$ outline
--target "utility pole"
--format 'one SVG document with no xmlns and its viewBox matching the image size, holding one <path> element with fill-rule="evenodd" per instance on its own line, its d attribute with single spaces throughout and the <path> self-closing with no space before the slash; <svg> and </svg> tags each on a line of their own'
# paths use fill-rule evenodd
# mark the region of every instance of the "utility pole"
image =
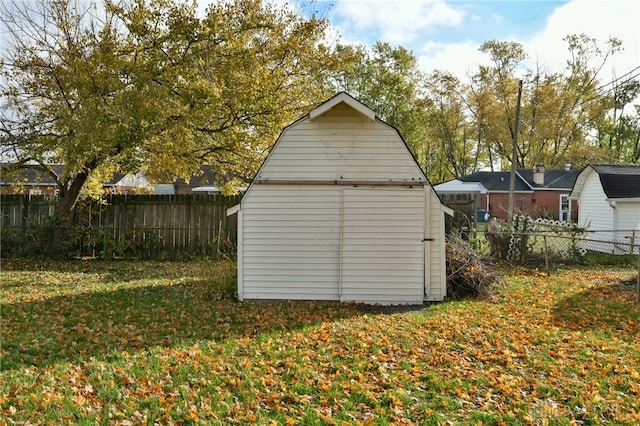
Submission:
<svg viewBox="0 0 640 426">
<path fill-rule="evenodd" d="M 519 128 L 520 118 L 520 109 L 523 83 L 520 79 L 519 84 L 514 131 L 512 146 L 512 158 L 510 176 L 509 193 L 508 197 L 507 216 L 507 221 L 508 229 L 512 231 L 514 208 L 515 177 L 516 174 L 517 158 L 517 148 Z"/>
</svg>

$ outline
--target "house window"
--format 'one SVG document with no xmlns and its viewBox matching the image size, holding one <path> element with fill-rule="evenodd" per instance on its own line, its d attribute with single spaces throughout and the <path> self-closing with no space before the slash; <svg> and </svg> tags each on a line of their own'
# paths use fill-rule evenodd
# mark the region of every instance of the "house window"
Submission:
<svg viewBox="0 0 640 426">
<path fill-rule="evenodd" d="M 569 194 L 560 194 L 559 221 L 566 222 L 571 221 L 571 202 L 569 198 Z"/>
</svg>

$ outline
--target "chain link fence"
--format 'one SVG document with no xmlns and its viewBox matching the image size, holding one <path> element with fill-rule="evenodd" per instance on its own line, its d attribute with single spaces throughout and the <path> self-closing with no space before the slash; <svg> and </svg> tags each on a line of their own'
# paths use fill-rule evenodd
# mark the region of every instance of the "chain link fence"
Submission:
<svg viewBox="0 0 640 426">
<path fill-rule="evenodd" d="M 635 288 L 638 302 L 640 303 L 640 230 L 590 230 L 571 223 L 545 219 L 533 219 L 524 215 L 516 215 L 514 219 L 512 231 L 507 230 L 505 226 L 492 219 L 470 241 L 479 254 L 489 256 L 513 265 L 541 269 L 550 274 L 554 271 L 571 267 L 585 267 L 602 272 L 601 276 L 608 281 L 620 283 Z"/>
</svg>

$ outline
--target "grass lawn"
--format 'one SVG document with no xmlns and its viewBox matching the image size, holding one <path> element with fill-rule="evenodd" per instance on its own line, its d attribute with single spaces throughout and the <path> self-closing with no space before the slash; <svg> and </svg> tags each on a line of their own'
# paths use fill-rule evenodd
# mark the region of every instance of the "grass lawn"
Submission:
<svg viewBox="0 0 640 426">
<path fill-rule="evenodd" d="M 509 275 L 499 297 L 492 301 L 448 301 L 417 311 L 390 314 L 360 312 L 354 306 L 316 302 L 239 303 L 227 297 L 234 283 L 234 264 L 202 261 L 181 263 L 76 261 L 66 262 L 9 260 L 2 263 L 0 424 L 121 424 L 519 424 L 640 424 L 640 307 L 634 304 L 633 286 L 614 283 L 605 272 L 592 270 L 564 270 L 550 277 L 529 271 Z"/>
</svg>

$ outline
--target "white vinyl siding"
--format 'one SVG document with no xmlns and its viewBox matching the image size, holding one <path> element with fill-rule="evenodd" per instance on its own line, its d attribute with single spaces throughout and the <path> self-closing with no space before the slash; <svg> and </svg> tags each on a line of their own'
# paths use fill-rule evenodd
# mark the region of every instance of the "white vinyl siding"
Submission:
<svg viewBox="0 0 640 426">
<path fill-rule="evenodd" d="M 340 192 L 338 187 L 289 186 L 283 185 L 256 185 L 243 201 L 243 245 L 242 298 L 248 299 L 338 300 L 340 221 Z"/>
<path fill-rule="evenodd" d="M 352 107 L 348 100 L 322 112 L 301 119 L 284 130 L 241 201 L 239 213 L 238 294 L 241 299 L 337 300 L 387 304 L 410 304 L 441 300 L 446 296 L 444 236 L 444 218 L 441 203 L 430 186 L 424 187 L 425 177 L 395 129 L 369 114 L 362 114 L 362 108 Z M 416 180 L 416 186 L 406 186 L 405 182 Z M 424 237 L 433 238 L 432 242 L 423 242 Z"/>
<path fill-rule="evenodd" d="M 624 252 L 629 252 L 640 253 L 640 226 L 640 199 L 636 200 L 618 201 L 616 209 L 618 225 L 618 229 L 625 231 L 623 234 L 625 243 L 630 243 L 636 245 L 633 247 L 627 246 L 628 249 Z"/>
<path fill-rule="evenodd" d="M 602 187 L 598 173 L 591 169 L 586 177 L 580 193 L 579 206 L 579 223 L 591 230 L 616 231 L 614 232 L 594 234 L 593 239 L 607 240 L 611 242 L 585 242 L 580 245 L 587 249 L 608 253 L 621 254 L 626 253 L 631 249 L 627 245 L 631 240 L 632 230 L 640 229 L 640 200 L 626 199 L 608 199 Z"/>
<path fill-rule="evenodd" d="M 625 230 L 640 230 L 640 200 L 635 201 L 633 200 L 626 201 L 617 201 L 616 206 L 616 217 L 617 225 L 616 229 Z"/>
<path fill-rule="evenodd" d="M 580 224 L 588 227 L 592 230 L 609 230 L 614 229 L 614 217 L 613 210 L 610 206 L 601 184 L 598 174 L 593 169 L 586 179 L 580 196 L 579 209 L 578 211 Z"/>
<path fill-rule="evenodd" d="M 410 189 L 406 188 L 392 189 L 379 188 L 369 189 L 359 189 L 345 188 L 343 194 L 343 218 L 341 284 L 341 300 L 368 303 L 393 304 L 422 303 L 424 298 L 424 258 L 423 249 L 424 221 L 424 188 Z"/>
<path fill-rule="evenodd" d="M 277 148 L 270 154 L 257 175 L 258 179 L 291 180 L 335 180 L 339 179 L 386 180 L 422 180 L 422 176 L 406 146 L 399 137 L 395 129 L 379 121 L 370 121 L 346 105 L 335 108 L 316 120 L 304 119 L 285 129 L 277 143 Z"/>
</svg>

